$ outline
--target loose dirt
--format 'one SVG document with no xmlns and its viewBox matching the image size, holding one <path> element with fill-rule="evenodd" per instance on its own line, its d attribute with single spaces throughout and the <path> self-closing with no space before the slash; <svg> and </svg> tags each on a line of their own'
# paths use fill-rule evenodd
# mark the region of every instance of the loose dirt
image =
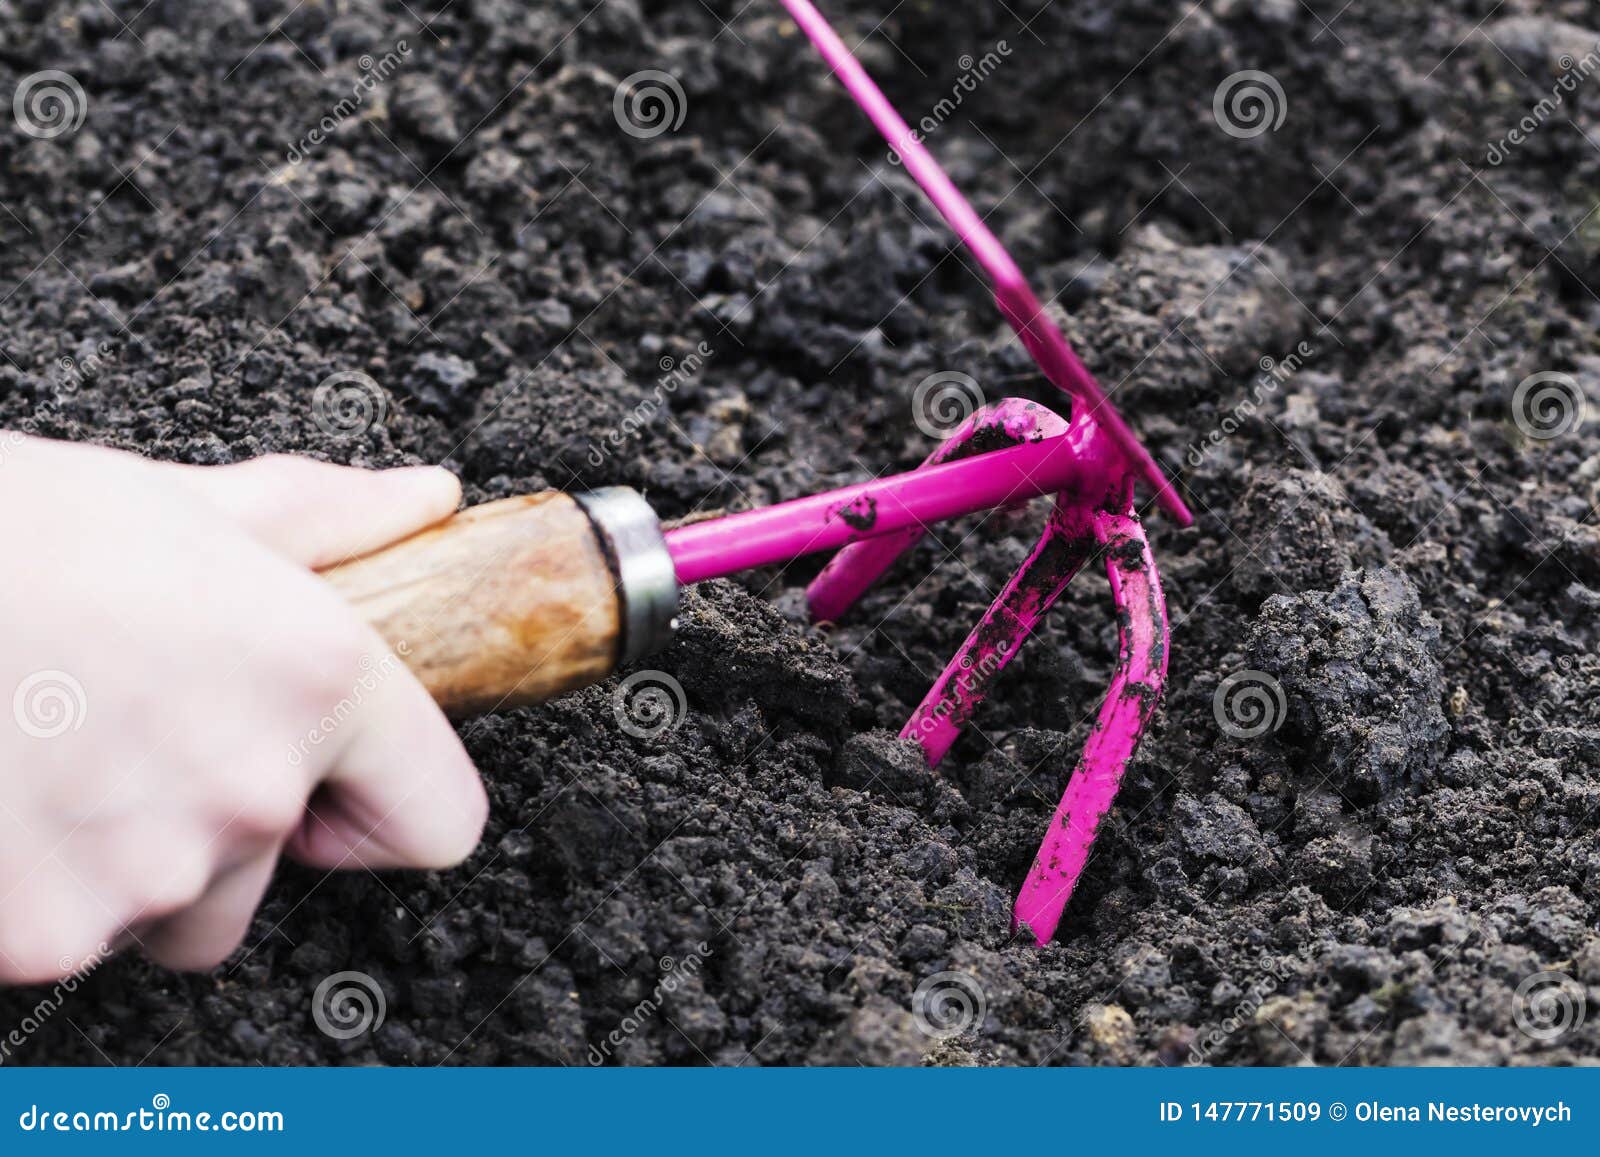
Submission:
<svg viewBox="0 0 1600 1157">
<path fill-rule="evenodd" d="M 619 727 L 615 683 L 462 727 L 495 803 L 483 845 L 461 869 L 437 874 L 281 873 L 243 950 L 214 975 L 178 976 L 120 957 L 89 976 L 7 1059 L 35 1063 L 588 1063 L 595 1045 L 623 1064 L 1552 1063 L 1600 1058 L 1597 642 L 1600 319 L 1600 77 L 1560 90 L 1600 38 L 1586 4 L 1474 0 L 1412 5 L 1263 0 L 825 5 L 865 61 L 1056 304 L 1085 359 L 1194 502 L 1197 528 L 1149 519 L 1173 612 L 1171 685 L 1054 944 L 1041 951 L 1009 934 L 1009 907 L 1107 682 L 1113 633 L 1104 581 L 1086 572 L 933 777 L 893 734 L 1033 539 L 1038 511 L 943 528 L 832 630 L 807 625 L 799 594 L 817 563 L 707 585 L 688 596 L 680 641 L 646 664 L 679 680 L 687 714 L 652 740 Z M 285 450 L 370 466 L 446 461 L 477 501 L 547 486 L 636 485 L 670 518 L 768 502 L 914 465 L 934 444 L 912 422 L 913 388 L 936 370 L 969 373 L 986 394 L 1061 403 L 1008 336 L 968 261 L 774 3 L 680 0 L 82 4 L 0 1 L 0 94 L 43 68 L 71 73 L 88 98 L 84 124 L 56 140 L 0 132 L 0 424 L 202 464 Z M 344 969 L 368 973 L 387 998 L 383 1027 L 342 1042 L 314 1026 L 313 990 Z M 1591 1024 L 1544 1042 L 1516 1027 L 1519 983 L 1549 970 L 1588 990 Z M 647 68 L 670 74 L 683 90 L 683 124 L 648 139 L 623 132 L 612 108 L 620 80 Z M 1590 404 L 1590 421 L 1542 441 L 1525 434 L 1513 393 L 1533 373 L 1567 374 Z M 1213 105 L 1219 85 L 1250 69 L 1282 88 L 1283 123 L 1252 136 L 1224 133 Z M 982 1014 L 951 1040 L 929 1037 L 913 1012 L 918 985 L 951 970 L 971 975 Z M 340 427 L 313 403 L 319 382 L 356 371 L 377 382 L 376 421 Z M 1215 705 L 1219 685 L 1247 671 L 1269 679 L 1261 733 Z M 0 1030 L 30 1018 L 49 989 L 0 993 Z M 346 98 L 389 53 L 399 62 L 352 106 Z"/>
</svg>

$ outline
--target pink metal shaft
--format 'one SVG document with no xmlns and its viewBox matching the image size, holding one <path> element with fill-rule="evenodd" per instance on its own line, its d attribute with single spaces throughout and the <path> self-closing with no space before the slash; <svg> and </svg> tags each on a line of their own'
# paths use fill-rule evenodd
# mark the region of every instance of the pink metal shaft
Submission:
<svg viewBox="0 0 1600 1157">
<path fill-rule="evenodd" d="M 718 577 L 914 527 L 924 527 L 966 514 L 1017 503 L 1046 493 L 1082 494 L 1086 485 L 1104 488 L 1105 461 L 1086 456 L 1079 440 L 1066 436 L 1041 440 L 754 510 L 673 529 L 664 536 L 681 585 Z"/>
<path fill-rule="evenodd" d="M 1043 372 L 1054 385 L 1084 401 L 1089 417 L 1106 430 L 1136 474 L 1150 486 L 1163 510 L 1183 527 L 1192 524 L 1193 517 L 1164 474 L 1119 415 L 1054 322 L 1050 320 L 1014 260 L 898 113 L 810 0 L 780 0 L 901 160 L 907 169 L 988 274 L 999 308 Z"/>
</svg>

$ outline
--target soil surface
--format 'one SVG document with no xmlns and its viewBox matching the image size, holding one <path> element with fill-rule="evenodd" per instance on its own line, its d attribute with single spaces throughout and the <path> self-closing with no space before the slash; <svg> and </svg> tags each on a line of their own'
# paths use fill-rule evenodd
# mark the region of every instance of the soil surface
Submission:
<svg viewBox="0 0 1600 1157">
<path fill-rule="evenodd" d="M 1193 502 L 1197 527 L 1148 520 L 1173 613 L 1171 684 L 1054 942 L 1042 951 L 1009 931 L 1009 907 L 1106 685 L 1114 636 L 1104 579 L 1086 572 L 933 777 L 894 733 L 1037 534 L 1038 509 L 941 529 L 832 630 L 807 625 L 800 596 L 817 563 L 709 584 L 688 596 L 679 642 L 643 665 L 679 681 L 687 712 L 652 739 L 620 726 L 618 681 L 462 727 L 495 803 L 488 833 L 468 864 L 441 874 L 281 873 L 244 948 L 213 975 L 173 975 L 121 956 L 97 969 L 7 1059 L 31 1063 L 745 1064 L 1562 1063 L 1600 1058 L 1600 655 L 1600 343 L 1600 88 L 1594 11 L 1582 1 L 1101 0 L 827 4 L 849 41 L 1057 306 L 1085 359 Z M 0 95 L 43 69 L 69 73 L 85 95 L 83 124 L 55 138 L 0 132 L 0 424 L 202 464 L 285 450 L 368 466 L 445 461 L 477 501 L 548 486 L 636 485 L 670 518 L 769 502 L 915 465 L 936 444 L 913 422 L 914 387 L 933 372 L 968 373 L 985 394 L 1062 403 L 1005 330 L 969 260 L 771 0 L 0 1 Z M 316 1027 L 314 991 L 344 970 L 369 975 L 385 996 L 382 1027 L 343 1040 Z M 670 75 L 681 124 L 622 131 L 618 83 L 646 69 Z M 1589 1023 L 1551 1033 L 1528 979 L 1550 971 Z M 930 1036 L 915 993 L 922 984 L 960 985 L 939 1009 L 961 1032 Z M 1220 89 L 1248 69 L 1269 123 L 1245 124 Z M 0 1028 L 28 1019 L 49 989 L 0 993 Z M 364 392 L 332 412 L 316 387 L 337 373 Z"/>
</svg>

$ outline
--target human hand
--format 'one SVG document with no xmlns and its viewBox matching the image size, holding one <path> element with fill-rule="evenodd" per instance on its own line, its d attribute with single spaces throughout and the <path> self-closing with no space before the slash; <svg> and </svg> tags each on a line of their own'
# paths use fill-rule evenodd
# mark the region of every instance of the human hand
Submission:
<svg viewBox="0 0 1600 1157">
<path fill-rule="evenodd" d="M 464 859 L 476 845 L 488 810 L 484 790 L 454 731 L 404 664 L 311 570 L 387 544 L 454 511 L 460 484 L 437 468 L 370 472 L 281 456 L 210 468 L 161 464 L 107 449 L 0 434 L 0 706 L 0 983 L 40 983 L 71 972 L 105 945 L 132 940 L 157 962 L 176 969 L 213 967 L 240 944 L 281 852 L 314 867 L 445 867 Z"/>
</svg>

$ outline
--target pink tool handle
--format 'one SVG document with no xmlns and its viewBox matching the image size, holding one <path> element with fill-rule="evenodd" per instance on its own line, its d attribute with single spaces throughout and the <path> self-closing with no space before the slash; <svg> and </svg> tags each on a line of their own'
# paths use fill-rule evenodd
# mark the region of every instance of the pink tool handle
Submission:
<svg viewBox="0 0 1600 1157">
<path fill-rule="evenodd" d="M 1092 419 L 1105 429 L 1139 477 L 1151 487 L 1160 506 L 1181 526 L 1191 525 L 1193 517 L 1164 474 L 1118 414 L 1059 329 L 1046 314 L 1015 261 L 886 98 L 810 0 L 780 0 L 852 96 L 903 161 L 906 168 L 988 274 L 1000 310 L 1047 378 L 1057 387 L 1083 400 Z"/>
</svg>

